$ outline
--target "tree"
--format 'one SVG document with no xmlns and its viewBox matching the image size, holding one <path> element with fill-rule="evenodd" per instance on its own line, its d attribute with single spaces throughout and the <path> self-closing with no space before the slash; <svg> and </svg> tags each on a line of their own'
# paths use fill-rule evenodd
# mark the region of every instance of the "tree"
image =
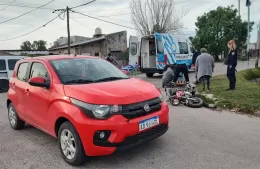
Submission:
<svg viewBox="0 0 260 169">
<path fill-rule="evenodd" d="M 174 0 L 132 0 L 130 7 L 132 14 L 132 19 L 135 26 L 138 31 L 138 34 L 142 36 L 149 35 L 153 34 L 154 32 L 163 33 L 172 32 L 176 32 L 180 31 L 183 27 L 183 25 L 180 21 L 180 20 L 185 14 L 180 17 L 175 13 L 175 5 Z"/>
<path fill-rule="evenodd" d="M 35 50 L 46 50 L 47 48 L 46 49 L 47 42 L 42 40 L 38 40 L 40 41 L 34 41 L 32 45 L 32 49 Z"/>
<path fill-rule="evenodd" d="M 24 42 L 23 42 L 21 46 L 20 45 L 21 50 L 31 50 L 32 43 L 31 45 L 30 41 L 26 41 Z"/>
<path fill-rule="evenodd" d="M 210 12 L 206 13 L 201 16 L 197 18 L 197 22 L 195 24 L 197 28 L 196 31 L 196 35 L 192 41 L 197 50 L 203 47 L 207 47 L 208 51 L 213 54 L 216 60 L 220 60 L 218 56 L 224 51 L 227 51 L 227 42 L 232 39 L 234 39 L 238 48 L 243 46 L 246 42 L 247 38 L 247 22 L 242 20 L 237 14 L 237 9 L 234 9 L 234 6 L 230 6 L 226 7 L 219 7 L 215 10 L 211 10 Z M 252 27 L 255 22 L 250 22 L 250 32 L 252 31 Z"/>
<path fill-rule="evenodd" d="M 21 48 L 23 50 L 47 50 L 46 46 L 47 44 L 47 42 L 43 40 L 39 40 L 37 41 L 33 41 L 33 43 L 29 42 L 31 41 L 26 41 L 22 43 Z"/>
</svg>

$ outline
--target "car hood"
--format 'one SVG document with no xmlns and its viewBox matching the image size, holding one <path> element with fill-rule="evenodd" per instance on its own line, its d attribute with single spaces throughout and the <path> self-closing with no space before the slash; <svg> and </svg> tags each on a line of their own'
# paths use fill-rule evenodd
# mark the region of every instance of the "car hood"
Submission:
<svg viewBox="0 0 260 169">
<path fill-rule="evenodd" d="M 139 79 L 131 78 L 130 79 L 118 80 L 108 82 L 104 82 L 87 84 L 65 85 L 64 86 L 65 95 L 88 103 L 97 104 L 119 104 L 117 105 L 124 104 L 129 104 L 133 103 L 140 102 L 158 97 L 160 94 L 154 85 Z"/>
</svg>

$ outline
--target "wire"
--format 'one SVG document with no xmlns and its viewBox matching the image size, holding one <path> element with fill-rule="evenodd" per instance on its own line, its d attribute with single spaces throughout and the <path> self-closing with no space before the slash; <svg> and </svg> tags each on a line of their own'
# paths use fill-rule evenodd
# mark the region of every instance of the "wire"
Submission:
<svg viewBox="0 0 260 169">
<path fill-rule="evenodd" d="M 101 21 L 112 24 L 123 27 L 136 30 L 140 30 L 132 27 L 131 27 L 123 25 L 108 21 L 95 17 L 84 14 L 79 12 L 73 11 L 71 9 L 72 12 L 80 14 L 88 17 L 91 18 Z"/>
<path fill-rule="evenodd" d="M 99 16 L 101 15 L 94 15 L 97 17 L 107 17 L 116 16 L 129 15 L 133 13 L 123 13 L 125 14 L 121 14 L 107 15 Z M 85 17 L 72 17 L 75 18 L 87 18 Z"/>
<path fill-rule="evenodd" d="M 13 18 L 0 22 L 0 24 L 2 24 L 16 19 L 26 15 L 32 12 L 38 10 L 36 9 L 40 9 L 40 8 L 49 4 L 54 1 L 56 0 L 52 0 L 47 3 L 38 7 L 37 8 L 23 14 Z"/>
<path fill-rule="evenodd" d="M 4 9 L 8 8 L 8 6 L 9 6 L 15 2 L 17 0 L 13 0 L 10 4 L 7 4 L 7 6 L 6 6 L 0 10 L 1 11 L 6 10 Z"/>
<path fill-rule="evenodd" d="M 30 34 L 37 31 L 38 30 L 42 28 L 47 26 L 48 24 L 52 22 L 56 19 L 61 15 L 63 14 L 61 12 L 61 14 L 57 16 L 43 25 L 27 33 L 21 35 L 13 38 L 5 39 L 0 40 L 1 42 L 6 41 L 8 41 L 20 38 Z"/>
<path fill-rule="evenodd" d="M 12 4 L 0 4 L 0 6 L 5 5 L 11 6 L 14 7 L 18 7 L 27 8 L 31 8 L 35 9 L 39 7 L 28 6 L 26 5 Z M 39 8 L 41 9 L 54 10 L 56 9 L 46 8 Z"/>
<path fill-rule="evenodd" d="M 94 30 L 90 28 L 84 24 L 72 18 L 71 19 L 75 22 L 76 22 L 81 25 L 89 29 L 90 30 Z"/>
<path fill-rule="evenodd" d="M 70 9 L 74 9 L 79 7 L 87 5 L 96 1 L 97 0 L 93 0 L 84 4 L 80 5 L 70 8 Z"/>
</svg>

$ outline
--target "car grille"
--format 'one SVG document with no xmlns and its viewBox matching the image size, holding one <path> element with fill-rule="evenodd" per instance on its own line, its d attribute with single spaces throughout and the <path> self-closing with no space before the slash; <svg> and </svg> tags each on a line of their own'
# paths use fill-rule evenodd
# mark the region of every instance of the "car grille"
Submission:
<svg viewBox="0 0 260 169">
<path fill-rule="evenodd" d="M 150 140 L 155 139 L 155 138 L 160 136 L 165 133 L 168 129 L 168 124 L 162 124 L 148 130 L 132 136 L 126 138 L 124 141 L 117 145 L 117 149 L 121 150 L 130 148 L 134 146 L 138 145 Z"/>
<path fill-rule="evenodd" d="M 155 99 L 148 100 L 146 101 L 133 104 L 125 105 L 122 106 L 122 115 L 128 119 L 138 118 L 139 117 L 147 115 L 160 110 L 161 108 L 161 102 L 159 98 L 153 98 Z M 147 103 L 150 107 L 150 111 L 146 112 L 144 109 L 144 107 Z"/>
</svg>

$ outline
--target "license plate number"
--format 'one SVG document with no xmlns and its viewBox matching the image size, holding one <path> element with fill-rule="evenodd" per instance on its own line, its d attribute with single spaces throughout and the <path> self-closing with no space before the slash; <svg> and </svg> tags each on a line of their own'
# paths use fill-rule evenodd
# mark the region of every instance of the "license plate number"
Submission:
<svg viewBox="0 0 260 169">
<path fill-rule="evenodd" d="M 159 117 L 157 116 L 141 121 L 140 123 L 139 121 L 139 131 L 142 131 L 150 128 L 159 124 Z"/>
</svg>

